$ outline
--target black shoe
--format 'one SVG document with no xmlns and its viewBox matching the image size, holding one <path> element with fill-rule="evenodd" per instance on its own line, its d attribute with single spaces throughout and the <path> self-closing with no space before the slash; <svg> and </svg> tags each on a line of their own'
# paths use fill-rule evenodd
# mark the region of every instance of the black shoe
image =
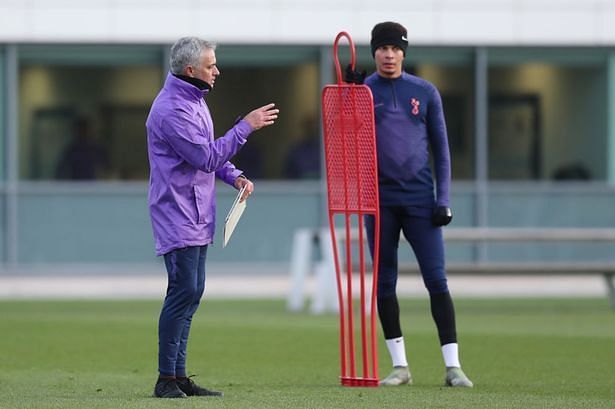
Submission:
<svg viewBox="0 0 615 409">
<path fill-rule="evenodd" d="M 223 396 L 223 392 L 216 391 L 212 391 L 202 387 L 196 384 L 191 378 L 188 377 L 183 379 L 178 379 L 176 383 L 180 390 L 188 396 L 215 396 L 219 397 Z"/>
<path fill-rule="evenodd" d="M 154 391 L 154 396 L 160 398 L 186 398 L 187 396 L 178 386 L 178 382 L 174 379 L 158 379 Z"/>
</svg>

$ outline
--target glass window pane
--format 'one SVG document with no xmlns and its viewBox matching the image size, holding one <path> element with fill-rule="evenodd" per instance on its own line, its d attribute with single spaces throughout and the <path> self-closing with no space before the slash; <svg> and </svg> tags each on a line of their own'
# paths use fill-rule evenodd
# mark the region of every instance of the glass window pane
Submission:
<svg viewBox="0 0 615 409">
<path fill-rule="evenodd" d="M 74 46 L 44 47 L 31 46 L 20 49 L 19 84 L 19 138 L 20 178 L 31 180 L 46 180 L 57 179 L 68 180 L 91 179 L 122 180 L 141 180 L 148 178 L 148 171 L 144 124 L 150 106 L 160 87 L 162 76 L 162 53 L 159 48 Z"/>
<path fill-rule="evenodd" d="M 439 90 L 442 98 L 451 152 L 452 175 L 454 180 L 473 178 L 474 172 L 474 78 L 472 50 L 465 48 L 437 48 L 409 47 L 407 53 L 404 64 L 404 69 L 408 72 L 423 78 L 434 84 Z M 368 74 L 375 70 L 374 62 L 369 47 L 357 47 L 357 64 L 360 70 L 366 70 Z M 340 53 L 340 59 L 343 65 L 349 61 L 349 56 L 343 47 Z"/>
<path fill-rule="evenodd" d="M 550 49 L 489 49 L 489 124 L 489 178 L 493 180 L 549 180 L 591 179 L 604 180 L 606 176 L 606 97 L 606 59 L 604 51 L 598 50 Z"/>
<path fill-rule="evenodd" d="M 5 86 L 6 82 L 5 75 L 5 64 L 4 49 L 0 47 L 0 180 L 4 180 L 5 174 L 5 158 L 4 149 L 7 140 L 6 129 L 5 115 L 6 109 L 5 101 L 6 97 L 6 90 Z"/>
<path fill-rule="evenodd" d="M 256 131 L 232 161 L 237 167 L 245 172 L 246 176 L 253 179 L 318 178 L 320 171 L 320 146 L 319 113 L 320 98 L 318 48 L 314 47 L 221 46 L 215 51 L 221 75 L 207 99 L 214 121 L 217 136 L 221 136 L 233 125 L 237 118 L 267 103 L 274 102 L 280 110 L 280 115 L 275 125 Z"/>
</svg>

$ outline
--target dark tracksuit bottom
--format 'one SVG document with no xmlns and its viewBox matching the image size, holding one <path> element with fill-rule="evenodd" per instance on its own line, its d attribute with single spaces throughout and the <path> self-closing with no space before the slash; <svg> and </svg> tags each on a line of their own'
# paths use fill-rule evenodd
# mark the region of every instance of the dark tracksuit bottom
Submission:
<svg viewBox="0 0 615 409">
<path fill-rule="evenodd" d="M 380 239 L 377 299 L 380 319 L 386 340 L 402 336 L 399 320 L 399 308 L 396 293 L 396 287 L 398 275 L 398 252 L 400 233 L 401 231 L 410 244 L 417 259 L 424 283 L 430 295 L 431 311 L 438 330 L 441 345 L 457 342 L 454 308 L 448 287 L 445 269 L 443 236 L 441 227 L 434 227 L 431 220 L 432 208 L 408 206 L 380 206 Z M 373 257 L 374 217 L 368 215 L 365 220 L 369 247 Z"/>
<path fill-rule="evenodd" d="M 160 376 L 186 376 L 186 351 L 192 318 L 198 307 L 205 288 L 205 262 L 207 250 L 207 246 L 200 246 L 196 247 L 188 247 L 174 250 L 164 255 L 164 260 L 168 275 L 168 287 L 159 320 L 159 370 Z"/>
</svg>

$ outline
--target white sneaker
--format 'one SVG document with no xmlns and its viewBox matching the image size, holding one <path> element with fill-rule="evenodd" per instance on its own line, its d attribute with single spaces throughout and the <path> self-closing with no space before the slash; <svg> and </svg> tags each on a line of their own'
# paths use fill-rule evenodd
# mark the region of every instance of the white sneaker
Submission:
<svg viewBox="0 0 615 409">
<path fill-rule="evenodd" d="M 399 367 L 394 367 L 393 371 L 385 378 L 378 383 L 383 386 L 392 386 L 407 385 L 405 384 L 412 385 L 412 378 L 408 367 L 398 366 Z"/>
<path fill-rule="evenodd" d="M 461 368 L 455 367 L 447 367 L 446 372 L 445 385 L 453 387 L 469 387 L 469 388 L 473 387 L 473 384 L 465 374 Z"/>
</svg>

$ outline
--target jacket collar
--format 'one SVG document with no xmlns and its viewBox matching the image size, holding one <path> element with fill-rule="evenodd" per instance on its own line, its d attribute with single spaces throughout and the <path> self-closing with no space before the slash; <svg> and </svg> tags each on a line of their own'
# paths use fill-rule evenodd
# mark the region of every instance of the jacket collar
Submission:
<svg viewBox="0 0 615 409">
<path fill-rule="evenodd" d="M 201 90 L 210 90 L 211 86 L 207 83 L 199 78 L 186 76 L 187 75 L 172 74 L 176 77 L 195 86 Z"/>
<path fill-rule="evenodd" d="M 395 78 L 390 78 L 381 76 L 377 71 L 376 74 L 377 78 L 379 81 L 388 82 L 394 82 L 399 80 L 404 79 L 407 77 L 408 73 L 402 70 L 402 71 L 401 75 Z"/>
<path fill-rule="evenodd" d="M 195 100 L 200 100 L 209 92 L 210 88 L 209 86 L 205 89 L 201 90 L 196 86 L 180 78 L 169 72 L 166 79 L 165 83 L 164 88 L 171 89 L 177 91 L 181 94 L 185 95 L 187 98 Z"/>
</svg>

